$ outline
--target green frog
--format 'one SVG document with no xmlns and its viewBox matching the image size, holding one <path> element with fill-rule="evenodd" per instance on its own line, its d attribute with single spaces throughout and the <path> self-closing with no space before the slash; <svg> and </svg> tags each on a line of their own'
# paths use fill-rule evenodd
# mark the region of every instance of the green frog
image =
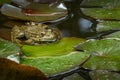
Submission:
<svg viewBox="0 0 120 80">
<path fill-rule="evenodd" d="M 21 26 L 15 25 L 12 29 L 11 35 L 12 41 L 17 43 L 20 44 L 26 44 L 35 45 L 39 45 L 43 43 L 49 43 L 57 41 L 61 38 L 60 32 L 59 30 L 55 28 L 51 28 L 51 27 L 45 24 L 32 22 L 30 22 L 26 23 L 27 24 Z"/>
</svg>

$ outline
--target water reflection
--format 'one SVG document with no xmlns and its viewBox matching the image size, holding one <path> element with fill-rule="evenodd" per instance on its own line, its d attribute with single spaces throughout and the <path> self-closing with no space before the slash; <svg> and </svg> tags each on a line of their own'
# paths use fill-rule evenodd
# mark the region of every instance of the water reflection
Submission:
<svg viewBox="0 0 120 80">
<path fill-rule="evenodd" d="M 81 0 L 69 0 L 64 1 L 64 2 L 68 9 L 68 18 L 67 16 L 66 20 L 62 21 L 55 26 L 58 26 L 59 30 L 60 28 L 63 33 L 63 36 L 68 36 L 72 37 L 70 36 L 74 37 L 72 36 L 77 37 L 86 37 L 91 36 L 96 33 L 96 29 L 95 29 L 98 22 L 93 18 L 90 17 L 83 14 L 80 8 L 80 3 L 83 1 Z"/>
</svg>

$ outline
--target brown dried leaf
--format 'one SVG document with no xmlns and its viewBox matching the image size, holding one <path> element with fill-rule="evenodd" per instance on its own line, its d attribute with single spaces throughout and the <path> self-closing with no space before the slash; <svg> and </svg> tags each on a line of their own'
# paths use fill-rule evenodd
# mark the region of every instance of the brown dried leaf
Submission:
<svg viewBox="0 0 120 80">
<path fill-rule="evenodd" d="M 0 58 L 0 80 L 48 80 L 44 73 L 43 73 L 39 70 L 36 68 L 30 66 L 22 65 L 24 64 L 19 64 L 15 62 L 5 58 Z"/>
</svg>

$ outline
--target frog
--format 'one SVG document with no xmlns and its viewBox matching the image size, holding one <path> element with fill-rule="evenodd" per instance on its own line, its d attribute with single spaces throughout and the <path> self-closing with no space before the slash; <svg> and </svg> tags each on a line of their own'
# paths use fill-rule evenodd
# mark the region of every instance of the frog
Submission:
<svg viewBox="0 0 120 80">
<path fill-rule="evenodd" d="M 23 25 L 16 25 L 12 28 L 11 35 L 12 42 L 15 42 L 19 44 L 23 44 L 34 45 L 38 45 L 46 43 L 50 43 L 58 41 L 61 39 L 61 35 L 60 31 L 56 28 L 54 28 L 48 25 L 42 23 L 28 22 Z"/>
</svg>

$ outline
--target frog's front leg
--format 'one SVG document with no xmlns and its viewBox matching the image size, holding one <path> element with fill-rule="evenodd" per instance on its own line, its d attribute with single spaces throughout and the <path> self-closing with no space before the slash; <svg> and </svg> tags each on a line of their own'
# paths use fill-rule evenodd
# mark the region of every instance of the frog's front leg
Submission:
<svg viewBox="0 0 120 80">
<path fill-rule="evenodd" d="M 38 43 L 35 43 L 35 41 L 31 39 L 27 39 L 29 40 L 25 40 L 24 43 L 27 44 L 34 45 L 38 45 Z"/>
</svg>

